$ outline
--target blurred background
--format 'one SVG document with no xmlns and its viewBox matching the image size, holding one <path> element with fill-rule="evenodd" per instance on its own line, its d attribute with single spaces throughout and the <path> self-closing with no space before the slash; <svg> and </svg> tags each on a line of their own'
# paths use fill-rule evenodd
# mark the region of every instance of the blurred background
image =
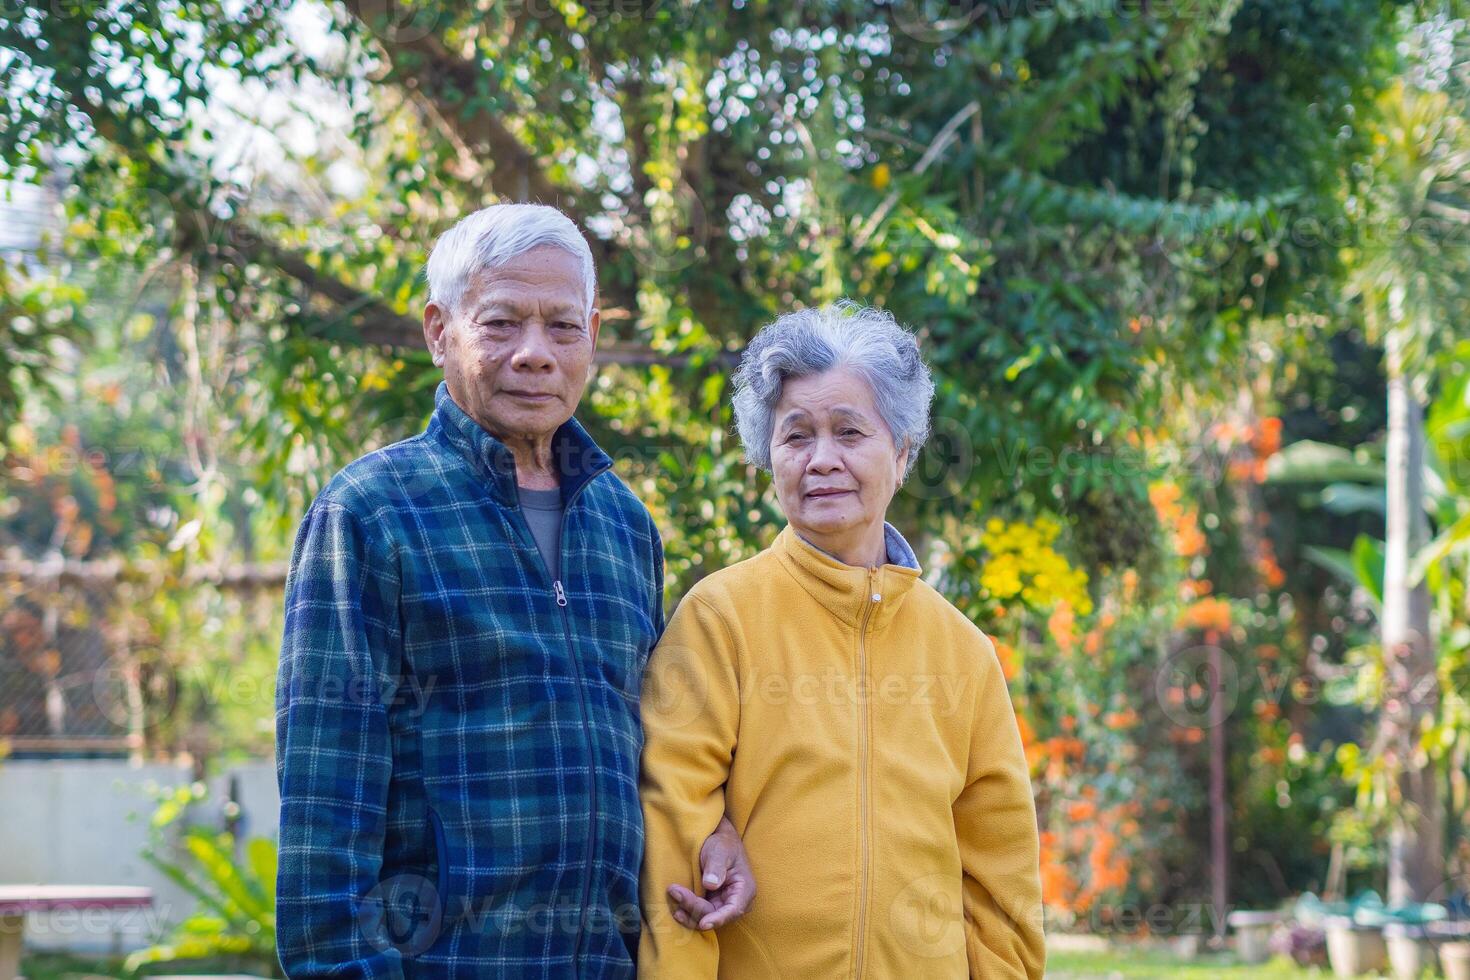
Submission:
<svg viewBox="0 0 1470 980">
<path fill-rule="evenodd" d="M 553 202 L 585 227 L 598 263 L 604 325 L 596 371 L 578 414 L 658 520 L 666 545 L 670 605 L 699 577 L 763 548 L 784 523 L 764 476 L 744 463 L 731 428 L 728 377 L 745 339 L 780 312 L 845 296 L 888 308 L 916 331 L 939 380 L 932 439 L 891 513 L 936 585 L 998 643 L 1033 771 L 1054 976 L 1311 976 L 1326 970 L 1470 976 L 1464 900 L 1470 872 L 1470 369 L 1470 6 L 1369 0 L 1066 0 L 986 3 L 642 0 L 317 0 L 0 3 L 0 934 L 23 938 L 27 976 L 274 971 L 273 702 L 284 576 L 295 524 L 326 479 L 355 456 L 423 429 L 439 376 L 422 345 L 423 263 L 436 237 L 464 214 L 498 200 Z"/>
</svg>

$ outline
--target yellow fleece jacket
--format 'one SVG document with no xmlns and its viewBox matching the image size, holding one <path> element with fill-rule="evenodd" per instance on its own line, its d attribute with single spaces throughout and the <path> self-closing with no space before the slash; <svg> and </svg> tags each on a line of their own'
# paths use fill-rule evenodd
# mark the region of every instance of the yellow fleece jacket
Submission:
<svg viewBox="0 0 1470 980">
<path fill-rule="evenodd" d="M 768 549 L 699 581 L 679 604 L 650 660 L 641 697 L 645 737 L 640 787 L 647 835 L 640 887 L 644 919 L 637 967 L 642 978 L 801 978 L 1040 978 L 1044 967 L 1038 832 L 1028 769 L 1005 679 L 991 640 L 909 567 L 888 563 L 873 569 L 847 565 L 810 544 L 788 525 Z M 729 815 L 746 845 L 758 890 L 746 917 L 708 933 L 688 930 L 672 920 L 665 889 L 675 882 L 701 893 L 698 850 L 724 813 Z"/>
</svg>

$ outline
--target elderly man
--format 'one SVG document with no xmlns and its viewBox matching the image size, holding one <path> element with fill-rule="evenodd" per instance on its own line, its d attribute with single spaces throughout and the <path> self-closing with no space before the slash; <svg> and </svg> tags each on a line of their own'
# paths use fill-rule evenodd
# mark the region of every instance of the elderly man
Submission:
<svg viewBox="0 0 1470 980">
<path fill-rule="evenodd" d="M 631 977 L 639 943 L 639 878 L 644 830 L 637 791 L 642 735 L 639 702 L 645 663 L 664 626 L 661 538 L 646 508 L 610 469 L 611 461 L 573 416 L 588 377 L 599 327 L 592 255 L 576 226 L 553 207 L 499 204 L 466 217 L 439 239 L 428 262 L 424 336 L 443 379 L 425 432 L 352 461 L 323 488 L 300 524 L 292 557 L 277 696 L 277 770 L 282 802 L 277 917 L 280 959 L 288 977 Z M 706 900 L 674 881 L 670 893 L 680 922 L 710 929 L 744 912 L 754 887 L 730 822 L 723 821 L 701 850 Z"/>
</svg>

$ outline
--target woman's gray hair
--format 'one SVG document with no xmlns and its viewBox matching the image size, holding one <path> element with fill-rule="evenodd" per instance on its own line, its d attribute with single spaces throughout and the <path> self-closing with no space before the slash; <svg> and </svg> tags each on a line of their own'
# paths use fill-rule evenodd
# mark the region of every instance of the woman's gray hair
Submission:
<svg viewBox="0 0 1470 980">
<path fill-rule="evenodd" d="M 736 423 L 748 461 L 769 471 L 771 464 L 770 444 L 774 423 L 774 411 L 781 398 L 784 382 L 841 367 L 849 369 L 868 382 L 881 416 L 893 435 L 896 448 L 907 445 L 906 478 L 929 434 L 929 414 L 935 386 L 914 334 L 898 323 L 890 312 L 842 300 L 819 307 L 786 313 L 761 329 L 746 347 L 734 377 L 733 405 Z"/>
<path fill-rule="evenodd" d="M 467 288 L 469 277 L 481 268 L 492 268 L 542 245 L 551 245 L 569 252 L 579 260 L 582 272 L 585 314 L 590 317 L 596 293 L 594 260 L 589 245 L 575 223 L 558 209 L 547 205 L 508 203 L 487 206 L 464 217 L 439 237 L 428 259 L 425 272 L 430 298 L 452 313 L 456 311 Z"/>
</svg>

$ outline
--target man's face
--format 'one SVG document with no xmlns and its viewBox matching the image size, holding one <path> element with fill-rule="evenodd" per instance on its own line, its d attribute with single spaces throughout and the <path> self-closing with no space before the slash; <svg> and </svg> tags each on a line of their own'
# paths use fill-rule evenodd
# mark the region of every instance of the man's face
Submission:
<svg viewBox="0 0 1470 980">
<path fill-rule="evenodd" d="M 465 412 L 498 438 L 539 440 L 548 437 L 574 413 L 586 383 L 600 324 L 599 311 L 586 315 L 580 262 L 569 251 L 555 246 L 539 246 L 489 270 L 481 269 L 470 277 L 459 308 L 451 313 L 432 300 L 425 309 L 424 332 L 434 363 L 442 367 L 450 396 Z"/>
</svg>

